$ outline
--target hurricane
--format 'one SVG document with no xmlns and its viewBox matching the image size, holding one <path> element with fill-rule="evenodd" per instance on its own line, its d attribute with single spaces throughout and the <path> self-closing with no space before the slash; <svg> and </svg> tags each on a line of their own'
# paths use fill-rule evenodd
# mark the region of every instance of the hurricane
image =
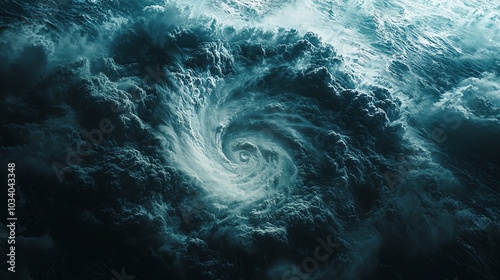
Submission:
<svg viewBox="0 0 500 280">
<path fill-rule="evenodd" d="M 17 260 L 15 279 L 289 279 L 497 279 L 500 236 L 498 199 L 500 179 L 500 2 L 484 0 L 445 1 L 239 0 L 144 0 L 136 1 L 114 0 L 5 0 L 0 7 L 0 93 L 1 118 L 0 151 L 3 166 L 16 162 L 18 228 L 16 232 Z M 12 250 L 2 241 L 4 256 Z M 13 273 L 0 272 L 7 280 Z M 2 236 L 8 232 L 2 220 Z"/>
</svg>

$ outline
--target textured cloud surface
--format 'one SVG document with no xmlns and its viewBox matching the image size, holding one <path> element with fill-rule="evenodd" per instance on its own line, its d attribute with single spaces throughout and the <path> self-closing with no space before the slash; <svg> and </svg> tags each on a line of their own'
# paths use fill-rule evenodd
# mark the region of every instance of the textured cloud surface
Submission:
<svg viewBox="0 0 500 280">
<path fill-rule="evenodd" d="M 468 1 L 464 3 L 369 1 L 350 3 L 323 0 L 283 1 L 242 1 L 44 1 L 8 2 L 0 13 L 4 20 L 0 30 L 0 89 L 2 166 L 15 161 L 19 187 L 18 276 L 22 279 L 109 279 L 123 267 L 138 279 L 381 279 L 493 279 L 500 274 L 497 263 L 500 239 L 498 202 L 500 139 L 500 40 L 497 25 L 500 7 L 488 1 Z"/>
</svg>

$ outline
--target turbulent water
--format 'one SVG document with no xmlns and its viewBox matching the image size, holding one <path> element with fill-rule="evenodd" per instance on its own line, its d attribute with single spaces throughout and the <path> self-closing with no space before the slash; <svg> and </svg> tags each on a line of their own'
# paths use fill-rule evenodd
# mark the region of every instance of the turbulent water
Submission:
<svg viewBox="0 0 500 280">
<path fill-rule="evenodd" d="M 2 166 L 15 161 L 20 194 L 17 205 L 19 214 L 17 277 L 23 279 L 110 279 L 123 272 L 144 279 L 499 279 L 500 246 L 499 209 L 500 159 L 500 3 L 486 0 L 444 1 L 241 0 L 159 1 L 80 0 L 20 1 L 5 0 L 0 5 L 0 49 L 1 139 Z M 6 255 L 8 246 L 2 241 L 2 256 Z"/>
</svg>

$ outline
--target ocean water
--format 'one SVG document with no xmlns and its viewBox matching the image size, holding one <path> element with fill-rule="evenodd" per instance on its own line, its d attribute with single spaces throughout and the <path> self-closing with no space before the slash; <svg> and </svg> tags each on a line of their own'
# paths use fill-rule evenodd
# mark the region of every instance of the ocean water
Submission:
<svg viewBox="0 0 500 280">
<path fill-rule="evenodd" d="M 0 109 L 1 120 L 0 149 L 2 166 L 15 161 L 18 187 L 17 273 L 0 272 L 8 279 L 166 279 L 499 279 L 500 250 L 499 202 L 500 165 L 500 2 L 487 0 L 443 1 L 240 0 L 160 1 L 79 0 L 31 1 L 4 0 L 0 6 Z M 7 245 L 2 241 L 2 256 L 8 253 Z"/>
</svg>

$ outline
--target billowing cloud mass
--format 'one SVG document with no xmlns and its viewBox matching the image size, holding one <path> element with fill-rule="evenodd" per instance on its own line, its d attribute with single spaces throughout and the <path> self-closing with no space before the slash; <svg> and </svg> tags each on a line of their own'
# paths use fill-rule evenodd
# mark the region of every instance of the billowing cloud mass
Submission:
<svg viewBox="0 0 500 280">
<path fill-rule="evenodd" d="M 499 224 L 500 144 L 500 40 L 498 28 L 500 6 L 493 1 L 469 0 L 464 2 L 420 1 L 331 1 L 327 0 L 261 1 L 238 0 L 168 1 L 16 1 L 10 0 L 0 9 L 0 96 L 2 169 L 10 162 L 16 163 L 18 228 L 16 277 L 23 279 L 110 279 L 126 273 L 141 279 L 457 279 L 497 279 L 500 235 Z M 8 244 L 1 242 L 2 256 L 8 254 Z M 1 272 L 3 277 L 12 277 L 11 272 Z"/>
</svg>

